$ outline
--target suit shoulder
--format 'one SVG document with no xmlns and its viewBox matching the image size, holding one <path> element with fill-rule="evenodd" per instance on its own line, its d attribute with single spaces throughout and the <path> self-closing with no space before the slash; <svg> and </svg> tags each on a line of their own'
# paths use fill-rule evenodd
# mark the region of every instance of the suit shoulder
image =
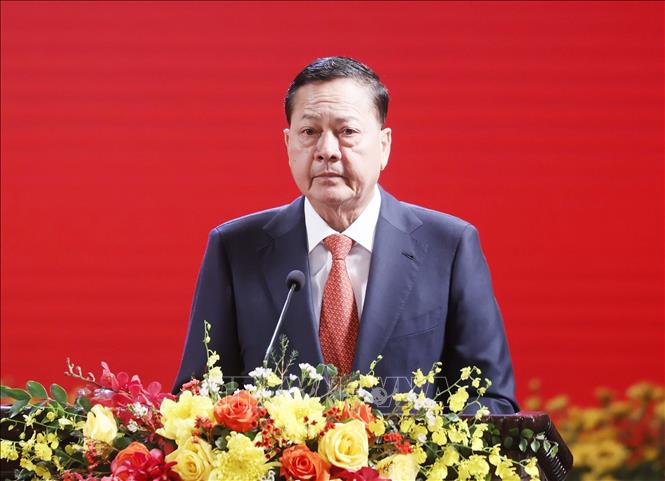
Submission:
<svg viewBox="0 0 665 481">
<path fill-rule="evenodd" d="M 404 207 L 408 209 L 414 214 L 423 222 L 423 226 L 427 229 L 440 229 L 460 235 L 468 228 L 475 229 L 473 225 L 467 221 L 456 216 L 417 205 L 404 202 L 400 202 Z"/>
<path fill-rule="evenodd" d="M 248 214 L 222 223 L 212 229 L 210 233 L 211 236 L 222 236 L 226 238 L 233 238 L 237 236 L 241 236 L 258 232 L 262 230 L 264 226 L 278 214 L 284 210 L 289 205 L 284 205 Z"/>
</svg>

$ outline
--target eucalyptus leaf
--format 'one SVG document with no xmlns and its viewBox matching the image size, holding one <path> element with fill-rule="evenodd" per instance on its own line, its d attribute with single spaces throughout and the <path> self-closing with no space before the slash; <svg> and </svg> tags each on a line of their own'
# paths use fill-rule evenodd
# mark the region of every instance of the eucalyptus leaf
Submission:
<svg viewBox="0 0 665 481">
<path fill-rule="evenodd" d="M 507 436 L 503 441 L 503 446 L 504 448 L 509 449 L 513 446 L 513 438 L 509 436 Z"/>
<path fill-rule="evenodd" d="M 7 397 L 18 400 L 25 400 L 29 401 L 31 399 L 31 395 L 27 391 L 20 389 L 10 388 L 6 386 L 0 386 L 0 397 Z"/>
<path fill-rule="evenodd" d="M 530 429 L 526 428 L 525 428 L 521 430 L 521 437 L 528 439 L 531 439 L 533 436 L 534 435 L 534 431 Z"/>
<path fill-rule="evenodd" d="M 10 409 L 10 414 L 11 416 L 15 416 L 17 414 L 27 406 L 29 402 L 29 399 L 20 399 L 15 401 L 12 405 Z"/>
<path fill-rule="evenodd" d="M 76 400 L 76 404 L 86 411 L 86 412 L 90 410 L 91 408 L 91 404 L 88 398 L 81 396 Z"/>
<path fill-rule="evenodd" d="M 541 444 L 538 440 L 534 439 L 531 443 L 530 445 L 531 449 L 534 453 L 537 453 L 540 448 Z"/>
<path fill-rule="evenodd" d="M 26 383 L 26 387 L 28 391 L 33 397 L 40 398 L 48 398 L 48 395 L 44 387 L 41 383 L 31 380 Z"/>
<path fill-rule="evenodd" d="M 50 391 L 53 398 L 59 403 L 64 405 L 67 404 L 68 399 L 67 397 L 67 393 L 60 385 L 53 383 L 50 387 Z"/>
<path fill-rule="evenodd" d="M 518 447 L 521 452 L 526 452 L 527 446 L 528 446 L 528 442 L 526 439 L 522 439 L 520 442 Z"/>
</svg>

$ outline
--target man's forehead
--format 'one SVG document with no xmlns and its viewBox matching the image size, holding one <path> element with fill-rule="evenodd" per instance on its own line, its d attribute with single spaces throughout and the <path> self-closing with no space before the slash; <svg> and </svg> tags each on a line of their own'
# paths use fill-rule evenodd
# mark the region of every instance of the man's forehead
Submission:
<svg viewBox="0 0 665 481">
<path fill-rule="evenodd" d="M 376 108 L 373 101 L 373 93 L 369 87 L 354 80 L 344 78 L 321 82 L 315 82 L 304 85 L 297 90 L 294 96 L 294 119 L 305 120 L 321 120 L 324 116 L 327 118 L 332 117 L 336 120 L 360 120 L 369 115 L 376 116 Z"/>
<path fill-rule="evenodd" d="M 355 115 L 351 112 L 324 112 L 320 112 L 305 108 L 302 113 L 299 117 L 300 120 L 310 120 L 317 121 L 321 120 L 325 117 L 333 120 L 339 122 L 344 122 L 349 121 L 360 120 L 358 115 Z"/>
</svg>

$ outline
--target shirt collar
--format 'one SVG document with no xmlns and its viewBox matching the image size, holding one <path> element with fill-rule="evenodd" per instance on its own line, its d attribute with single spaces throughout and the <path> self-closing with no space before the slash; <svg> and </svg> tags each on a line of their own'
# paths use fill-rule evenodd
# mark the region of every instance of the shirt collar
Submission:
<svg viewBox="0 0 665 481">
<path fill-rule="evenodd" d="M 370 252 L 372 252 L 375 230 L 380 211 L 381 203 L 381 196 L 377 185 L 375 185 L 372 198 L 367 206 L 360 215 L 342 234 L 347 236 Z M 327 224 L 314 209 L 309 200 L 305 198 L 304 205 L 305 221 L 308 240 L 308 253 L 311 253 L 314 248 L 324 239 L 330 235 L 339 233 Z"/>
</svg>

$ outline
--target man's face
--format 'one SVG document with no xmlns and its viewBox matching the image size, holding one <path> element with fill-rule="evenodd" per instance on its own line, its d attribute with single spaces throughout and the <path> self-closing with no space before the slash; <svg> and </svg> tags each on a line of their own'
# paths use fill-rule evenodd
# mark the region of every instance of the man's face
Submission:
<svg viewBox="0 0 665 481">
<path fill-rule="evenodd" d="M 370 88 L 350 79 L 337 79 L 330 81 L 307 84 L 299 88 L 294 95 L 290 128 L 284 130 L 285 139 L 292 175 L 301 192 L 307 197 L 316 209 L 332 209 L 341 213 L 356 211 L 365 207 L 369 201 L 380 174 L 387 164 L 390 151 L 391 139 L 391 129 L 381 129 Z"/>
</svg>

